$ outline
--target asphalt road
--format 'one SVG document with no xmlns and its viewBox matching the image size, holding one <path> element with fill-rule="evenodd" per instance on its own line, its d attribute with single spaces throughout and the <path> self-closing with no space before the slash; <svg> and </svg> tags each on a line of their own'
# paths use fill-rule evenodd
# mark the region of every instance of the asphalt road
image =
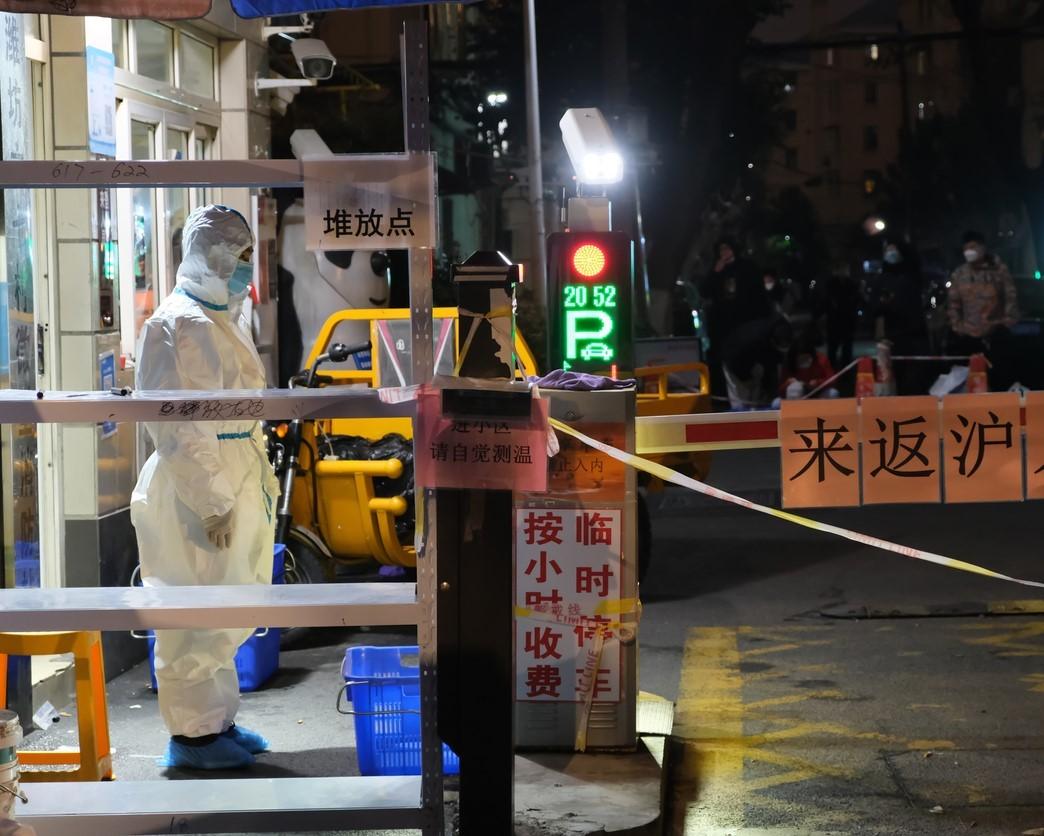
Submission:
<svg viewBox="0 0 1044 836">
<path fill-rule="evenodd" d="M 654 563 L 642 590 L 641 687 L 678 701 L 672 757 L 668 834 L 879 834 L 960 833 L 1019 834 L 1044 826 L 1044 593 L 891 554 L 672 489 L 654 515 Z M 878 507 L 812 513 L 817 519 L 983 565 L 1019 577 L 1044 580 L 1039 548 L 1040 506 L 1030 504 Z M 716 454 L 710 482 L 771 503 L 779 489 L 776 451 Z"/>
</svg>

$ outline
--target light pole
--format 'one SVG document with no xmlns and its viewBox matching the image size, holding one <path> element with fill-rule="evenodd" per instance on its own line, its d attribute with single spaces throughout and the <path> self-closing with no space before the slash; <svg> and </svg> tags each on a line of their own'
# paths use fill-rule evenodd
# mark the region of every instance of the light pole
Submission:
<svg viewBox="0 0 1044 836">
<path fill-rule="evenodd" d="M 535 0 L 524 0 L 524 16 L 526 68 L 526 92 L 529 182 L 528 194 L 531 218 L 531 268 L 535 279 L 533 283 L 536 298 L 540 307 L 544 306 L 547 296 L 546 235 L 544 215 L 541 140 L 538 85 L 538 71 L 536 42 Z"/>
</svg>

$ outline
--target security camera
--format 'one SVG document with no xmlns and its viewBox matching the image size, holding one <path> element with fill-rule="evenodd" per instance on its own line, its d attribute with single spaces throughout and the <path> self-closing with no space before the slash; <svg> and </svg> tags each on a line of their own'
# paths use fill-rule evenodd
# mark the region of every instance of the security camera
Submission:
<svg viewBox="0 0 1044 836">
<path fill-rule="evenodd" d="M 322 40 L 314 38 L 306 38 L 293 41 L 291 49 L 302 76 L 307 79 L 325 80 L 331 78 L 337 62 L 333 54 Z"/>
<path fill-rule="evenodd" d="M 592 185 L 606 185 L 619 182 L 623 175 L 623 161 L 606 120 L 597 108 L 573 108 L 566 111 L 560 123 L 563 140 L 571 163 L 580 182 Z"/>
</svg>

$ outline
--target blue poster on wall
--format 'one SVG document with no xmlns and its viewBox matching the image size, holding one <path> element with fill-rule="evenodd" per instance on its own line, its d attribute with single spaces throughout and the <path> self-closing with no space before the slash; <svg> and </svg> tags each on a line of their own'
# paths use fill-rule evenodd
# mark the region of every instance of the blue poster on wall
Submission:
<svg viewBox="0 0 1044 836">
<path fill-rule="evenodd" d="M 388 0 L 231 0 L 234 11 L 241 17 L 248 18 L 285 15 L 327 11 L 435 4 L 453 2 L 459 3 L 459 0 Z"/>
<path fill-rule="evenodd" d="M 115 70 L 114 53 L 91 46 L 86 46 L 86 55 L 89 150 L 94 153 L 114 157 L 116 153 L 115 108 Z"/>
</svg>

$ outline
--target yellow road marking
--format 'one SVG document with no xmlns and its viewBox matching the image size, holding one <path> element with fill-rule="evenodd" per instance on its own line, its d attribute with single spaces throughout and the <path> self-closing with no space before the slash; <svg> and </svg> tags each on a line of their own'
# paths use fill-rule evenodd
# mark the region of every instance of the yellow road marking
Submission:
<svg viewBox="0 0 1044 836">
<path fill-rule="evenodd" d="M 785 628 L 693 628 L 686 639 L 673 736 L 674 744 L 671 793 L 672 833 L 676 836 L 705 836 L 743 831 L 747 810 L 779 810 L 785 820 L 803 823 L 802 833 L 811 834 L 817 826 L 842 827 L 852 814 L 776 797 L 770 790 L 816 779 L 856 780 L 858 770 L 835 764 L 830 754 L 842 740 L 850 748 L 863 744 L 864 750 L 942 750 L 956 748 L 949 740 L 910 740 L 874 731 L 858 731 L 835 722 L 807 722 L 777 710 L 813 699 L 845 699 L 845 695 L 839 688 L 823 688 L 792 693 L 789 684 L 775 681 L 798 672 L 806 675 L 837 670 L 836 664 L 805 664 L 743 674 L 740 667 L 745 660 L 833 643 L 831 639 L 810 638 L 792 634 Z M 787 692 L 743 703 L 744 685 L 767 681 L 772 689 L 787 688 Z M 750 648 L 746 642 L 759 639 L 775 643 Z M 818 747 L 824 749 L 811 760 L 800 755 Z M 745 733 L 745 725 L 756 724 L 759 733 Z M 942 705 L 915 704 L 915 708 L 946 708 Z"/>
<path fill-rule="evenodd" d="M 1044 600 L 1038 599 L 1029 599 L 1025 600 L 1013 600 L 994 602 L 989 602 L 987 611 L 993 614 L 1044 614 Z"/>
<path fill-rule="evenodd" d="M 981 632 L 992 631 L 992 634 L 962 639 L 963 643 L 974 646 L 992 648 L 1000 657 L 1027 657 L 1044 656 L 1044 642 L 1033 642 L 1044 635 L 1044 621 L 1033 621 L 1012 629 L 1008 626 L 988 625 L 969 625 L 963 629 L 974 629 Z"/>
<path fill-rule="evenodd" d="M 830 640 L 816 640 L 797 643 L 791 642 L 754 648 L 742 651 L 741 655 L 743 659 L 788 651 L 813 646 L 831 644 Z"/>
<path fill-rule="evenodd" d="M 740 827 L 743 823 L 744 795 L 743 784 L 743 749 L 739 747 L 706 745 L 716 740 L 738 740 L 742 738 L 742 684 L 739 668 L 740 657 L 737 631 L 724 628 L 697 628 L 691 630 L 686 641 L 673 736 L 684 741 L 681 760 L 676 769 L 672 790 L 676 832 L 695 836 L 721 828 Z M 708 808 L 707 799 L 713 800 L 714 810 Z"/>
<path fill-rule="evenodd" d="M 785 695 L 771 698 L 767 698 L 745 704 L 743 708 L 748 711 L 755 711 L 776 706 L 791 705 L 806 701 L 810 699 L 844 699 L 844 694 L 836 688 Z"/>
</svg>

